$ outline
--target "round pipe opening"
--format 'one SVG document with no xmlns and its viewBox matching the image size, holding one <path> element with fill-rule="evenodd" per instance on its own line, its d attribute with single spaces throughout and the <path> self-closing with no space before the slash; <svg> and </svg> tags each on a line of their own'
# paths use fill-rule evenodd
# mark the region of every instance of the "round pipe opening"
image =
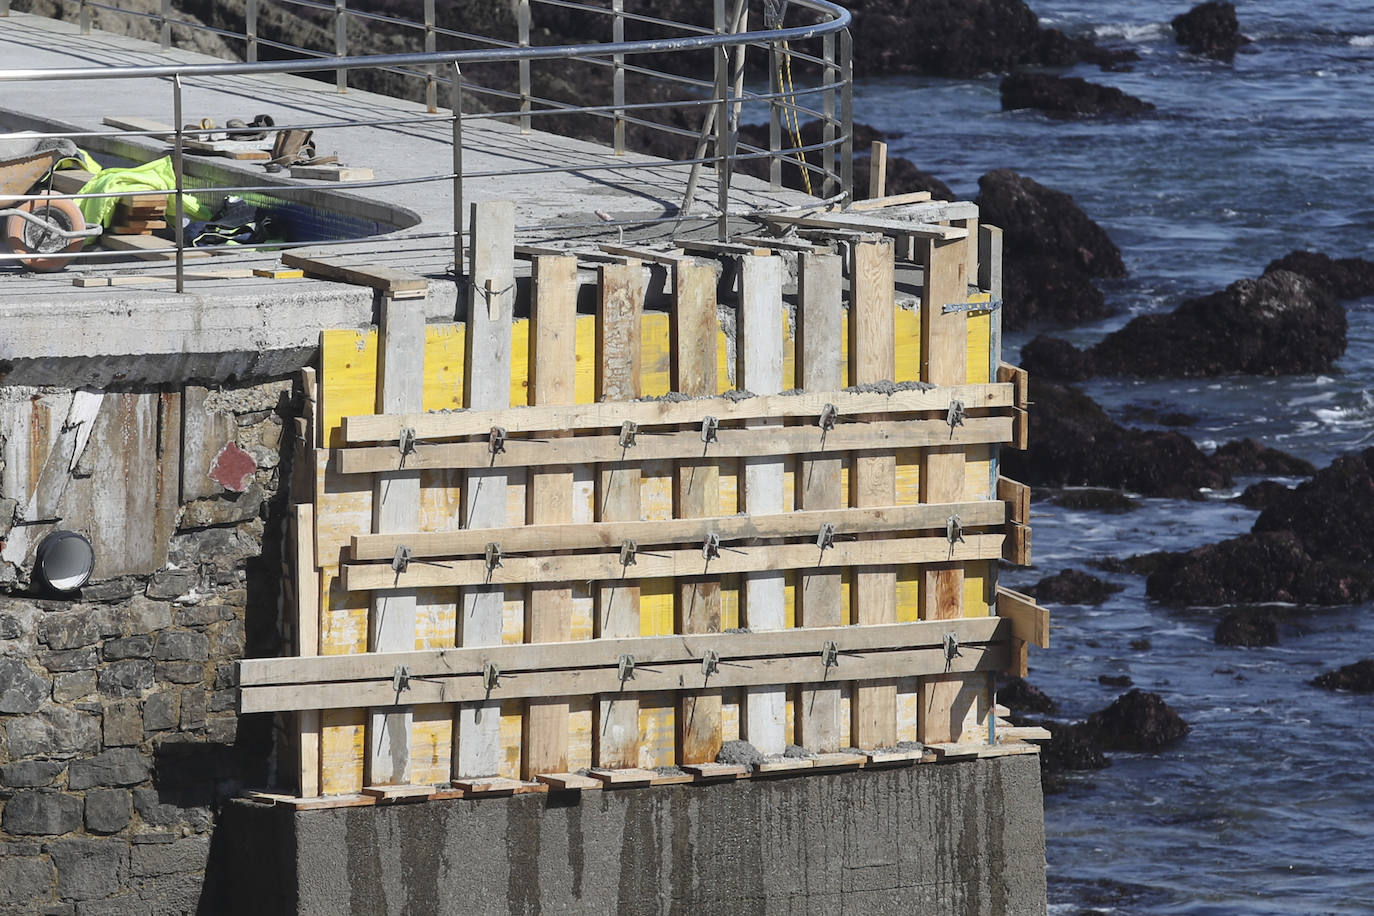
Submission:
<svg viewBox="0 0 1374 916">
<path fill-rule="evenodd" d="M 36 552 L 35 573 L 38 579 L 49 588 L 60 593 L 69 593 L 82 587 L 89 579 L 94 567 L 94 550 L 88 539 L 76 532 L 61 530 L 50 533 L 40 543 Z"/>
</svg>

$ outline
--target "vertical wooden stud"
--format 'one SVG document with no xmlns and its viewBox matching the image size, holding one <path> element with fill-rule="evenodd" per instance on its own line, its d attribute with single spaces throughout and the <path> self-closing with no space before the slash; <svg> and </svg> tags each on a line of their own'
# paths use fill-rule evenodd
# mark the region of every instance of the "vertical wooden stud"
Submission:
<svg viewBox="0 0 1374 916">
<path fill-rule="evenodd" d="M 672 327 L 673 349 L 673 388 L 678 392 L 689 396 L 717 395 L 717 335 L 720 327 L 716 309 L 716 275 L 714 269 L 698 261 L 689 266 L 681 263 L 677 269 L 676 298 Z M 722 743 L 721 695 L 718 690 L 684 691 L 677 717 L 678 764 L 713 763 Z M 710 460 L 677 461 L 673 514 L 680 518 L 707 517 L 720 513 L 719 464 Z M 719 632 L 721 625 L 721 589 L 719 577 L 703 576 L 677 578 L 676 628 L 679 633 Z"/>
<path fill-rule="evenodd" d="M 886 195 L 887 144 L 880 141 L 872 141 L 871 149 L 868 195 L 868 199 L 877 199 Z"/>
<path fill-rule="evenodd" d="M 293 506 L 290 521 L 291 540 L 294 547 L 294 589 L 296 597 L 296 654 L 302 658 L 319 654 L 319 575 L 316 565 L 314 543 L 314 506 L 310 502 Z M 306 710 L 298 714 L 299 737 L 298 746 L 299 792 L 302 797 L 314 797 L 320 795 L 320 711 Z"/>
<path fill-rule="evenodd" d="M 641 320 L 645 289 L 642 267 L 637 263 L 600 267 L 596 359 L 596 398 L 601 401 L 627 401 L 641 396 Z M 607 768 L 632 768 L 640 764 L 639 699 L 635 693 L 601 694 L 596 707 L 593 742 L 593 762 Z M 599 465 L 594 499 L 596 518 L 601 521 L 637 521 L 641 519 L 641 473 L 638 463 L 626 462 Z M 641 590 L 638 580 L 628 579 L 598 583 L 595 601 L 596 631 L 602 638 L 637 637 L 641 632 L 640 606 Z"/>
<path fill-rule="evenodd" d="M 509 201 L 482 201 L 471 205 L 469 264 L 470 268 L 465 345 L 465 407 L 481 409 L 510 408 L 512 317 L 514 298 L 514 207 Z M 464 704 L 459 707 L 452 774 L 456 779 L 498 775 L 501 760 L 499 700 Z M 462 588 L 459 611 L 460 645 L 467 646 L 499 645 L 502 640 L 503 587 L 478 584 Z M 463 489 L 463 512 L 466 528 L 503 527 L 507 522 L 507 472 L 500 469 L 468 471 Z"/>
<path fill-rule="evenodd" d="M 741 257 L 741 292 L 738 322 L 737 350 L 739 387 L 757 394 L 774 394 L 782 391 L 783 334 L 782 259 L 775 256 L 750 256 Z M 786 748 L 786 690 L 782 685 L 745 688 L 741 736 L 765 755 L 782 754 Z M 783 629 L 785 625 L 785 573 L 773 570 L 746 574 L 743 579 L 744 619 L 752 631 Z M 751 515 L 773 515 L 783 511 L 784 458 L 772 456 L 742 460 L 743 509 Z M 778 426 L 778 420 L 751 421 L 750 426 Z"/>
<path fill-rule="evenodd" d="M 577 278 L 576 257 L 536 257 L 533 262 L 529 368 L 531 404 L 542 405 L 570 405 L 574 402 Z M 530 699 L 523 721 L 522 777 L 529 780 L 539 773 L 564 772 L 568 770 L 569 706 L 568 697 Z M 535 584 L 527 589 L 525 642 L 566 642 L 572 638 L 572 590 L 569 583 Z M 569 465 L 530 468 L 527 490 L 528 524 L 572 523 L 573 519 L 573 471 Z"/>
<path fill-rule="evenodd" d="M 843 312 L 843 263 L 840 256 L 831 254 L 801 254 L 799 264 L 797 336 L 798 382 L 807 391 L 833 391 L 844 387 L 841 347 Z M 837 685 L 810 684 L 802 687 L 796 707 L 796 743 L 812 751 L 826 753 L 840 750 L 842 688 Z M 800 574 L 797 604 L 797 625 L 808 627 L 843 626 L 843 576 L 837 569 Z M 797 501 L 803 510 L 843 508 L 846 504 L 842 483 L 843 458 L 837 457 L 813 457 L 800 462 L 797 483 Z"/>
</svg>

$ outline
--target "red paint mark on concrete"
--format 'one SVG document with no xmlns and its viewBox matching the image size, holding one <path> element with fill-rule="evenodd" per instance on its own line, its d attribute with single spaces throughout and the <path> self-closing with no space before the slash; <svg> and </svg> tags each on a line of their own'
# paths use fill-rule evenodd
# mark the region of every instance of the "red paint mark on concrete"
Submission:
<svg viewBox="0 0 1374 916">
<path fill-rule="evenodd" d="M 219 453 L 213 462 L 208 476 L 227 489 L 236 492 L 243 492 L 257 469 L 255 458 L 231 441 Z"/>
</svg>

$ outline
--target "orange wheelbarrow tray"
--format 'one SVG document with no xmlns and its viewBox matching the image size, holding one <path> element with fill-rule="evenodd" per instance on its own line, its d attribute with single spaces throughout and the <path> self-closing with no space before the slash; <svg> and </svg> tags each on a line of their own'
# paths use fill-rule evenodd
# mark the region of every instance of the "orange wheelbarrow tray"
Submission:
<svg viewBox="0 0 1374 916">
<path fill-rule="evenodd" d="M 47 193 L 39 198 L 14 202 L 14 197 L 25 195 L 45 176 L 62 157 L 61 151 L 49 150 L 0 161 L 0 244 L 5 250 L 22 256 L 17 259 L 30 269 L 41 271 L 61 270 L 89 239 L 100 235 L 103 231 L 100 225 L 87 227 L 79 207 L 74 201 Z"/>
</svg>

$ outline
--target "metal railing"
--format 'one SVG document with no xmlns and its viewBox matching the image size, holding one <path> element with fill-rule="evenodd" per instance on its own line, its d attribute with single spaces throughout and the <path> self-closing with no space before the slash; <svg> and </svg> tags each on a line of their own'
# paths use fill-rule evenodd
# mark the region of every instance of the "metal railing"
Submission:
<svg viewBox="0 0 1374 916">
<path fill-rule="evenodd" d="M 347 0 L 268 0 L 328 24 L 320 33 L 332 32 L 332 49 L 311 48 L 265 37 L 262 0 L 246 0 L 242 31 L 205 26 L 182 17 L 164 0 L 158 14 L 127 10 L 94 0 L 65 0 L 76 7 L 82 34 L 90 32 L 98 15 L 151 19 L 166 49 L 180 33 L 201 32 L 242 44 L 243 62 L 0 70 L 0 83 L 138 79 L 167 81 L 171 89 L 173 186 L 168 209 L 175 212 L 174 245 L 160 251 L 175 255 L 177 291 L 182 291 L 186 247 L 181 192 L 252 195 L 278 199 L 330 189 L 358 190 L 427 182 L 451 186 L 454 228 L 387 234 L 387 240 L 451 238 L 455 273 L 463 271 L 464 181 L 479 178 L 570 172 L 598 173 L 618 179 L 671 166 L 688 170 L 682 204 L 669 216 L 620 221 L 622 225 L 684 220 L 692 211 L 703 172 L 715 171 L 717 234 L 727 235 L 732 176 L 746 171 L 767 179 L 772 190 L 783 188 L 785 167 L 809 193 L 831 203 L 848 198 L 852 184 L 852 48 L 849 12 L 827 0 L 764 0 L 754 12 L 747 0 L 714 0 L 710 24 L 676 22 L 626 8 L 625 0 L 603 0 L 605 5 L 569 0 L 517 0 L 512 35 L 480 35 L 440 25 L 435 0 L 424 0 L 421 21 L 347 6 Z M 231 185 L 187 180 L 186 142 L 217 132 L 184 124 L 182 102 L 185 81 L 290 73 L 319 77 L 332 71 L 338 92 L 382 73 L 420 86 L 428 114 L 359 120 L 321 119 L 309 124 L 275 124 L 274 130 L 352 128 L 396 129 L 449 123 L 452 160 L 430 174 L 393 180 L 293 184 L 268 178 Z M 463 171 L 463 132 L 476 121 L 496 119 L 515 124 L 526 134 L 540 118 L 581 118 L 609 122 L 603 141 L 611 154 L 604 162 L 549 163 L 494 171 Z M 601 104 L 537 94 L 533 74 L 538 66 L 610 71 L 610 97 Z M 547 15 L 609 21 L 605 41 L 535 45 L 536 7 Z M 362 25 L 413 38 L 422 51 L 350 56 L 350 28 Z M 25 132 L 30 136 L 100 141 L 166 136 L 159 131 L 105 130 L 77 132 Z M 747 143 L 740 135 L 744 114 L 767 108 L 767 143 Z M 625 155 L 632 137 L 676 151 L 650 161 Z M 751 51 L 767 55 L 767 88 L 745 68 Z M 503 81 L 513 64 L 514 78 L 500 85 L 474 81 L 471 74 L 485 71 Z M 376 234 L 308 242 L 345 245 L 374 241 Z M 806 142 L 801 125 L 818 120 L 821 138 Z M 284 247 L 276 243 L 241 246 L 246 253 Z M 105 252 L 76 252 L 74 260 L 109 258 Z M 749 30 L 751 12 L 760 13 L 766 28 Z M 124 196 L 109 193 L 60 195 L 69 199 Z M 651 38 L 627 39 L 627 27 L 652 33 Z M 11 202 L 38 199 L 36 194 L 4 195 Z M 446 94 L 448 115 L 439 114 L 440 92 Z M 8 14 L 9 0 L 0 0 L 0 15 Z M 708 68 L 699 65 L 704 52 L 712 57 Z M 20 257 L 0 254 L 0 266 Z M 640 101 L 631 101 L 626 87 L 636 89 Z M 287 58 L 264 61 L 265 52 Z M 598 224 L 570 223 L 568 229 Z"/>
</svg>

